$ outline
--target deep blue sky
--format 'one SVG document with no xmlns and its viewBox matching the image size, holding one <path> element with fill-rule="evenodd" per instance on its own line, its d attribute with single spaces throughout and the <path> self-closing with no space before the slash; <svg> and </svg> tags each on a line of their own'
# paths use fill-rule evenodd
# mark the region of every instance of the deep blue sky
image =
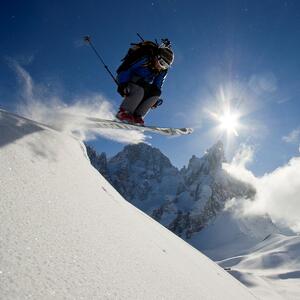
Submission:
<svg viewBox="0 0 300 300">
<path fill-rule="evenodd" d="M 138 41 L 136 31 L 148 39 L 167 37 L 172 41 L 176 57 L 174 65 L 170 71 L 163 90 L 164 105 L 147 116 L 146 123 L 164 126 L 191 126 L 202 124 L 192 136 L 172 139 L 154 135 L 150 144 L 161 149 L 179 167 L 187 163 L 192 154 L 199 156 L 216 141 L 217 136 L 209 134 L 216 123 L 205 118 L 203 111 L 207 106 L 214 109 L 218 89 L 233 84 L 242 86 L 244 93 L 239 101 L 247 101 L 248 113 L 240 121 L 247 130 L 241 130 L 238 137 L 234 138 L 233 149 L 246 142 L 255 146 L 256 150 L 255 159 L 250 168 L 257 174 L 261 175 L 287 162 L 292 156 L 299 155 L 299 141 L 296 136 L 294 143 L 286 143 L 281 139 L 294 130 L 300 128 L 300 105 L 299 101 L 300 85 L 300 1 L 258 1 L 112 1 L 28 1 L 6 1 L 2 3 L 0 13 L 0 106 L 13 111 L 17 102 L 16 89 L 17 84 L 16 76 L 7 63 L 7 56 L 21 62 L 33 58 L 30 64 L 23 65 L 35 81 L 49 86 L 49 89 L 57 89 L 64 102 L 69 103 L 76 96 L 91 92 L 100 93 L 112 101 L 116 109 L 120 102 L 120 98 L 111 79 L 100 66 L 92 52 L 86 47 L 78 47 L 80 39 L 87 34 L 92 36 L 95 44 L 111 69 L 115 70 L 127 50 L 130 42 Z M 121 149 L 124 145 L 102 139 L 92 142 L 98 151 L 104 151 L 111 155 Z M 264 90 L 253 91 L 253 83 L 256 87 L 259 81 Z M 240 98 L 238 94 L 234 94 L 232 98 Z M 247 93 L 250 85 L 251 94 Z"/>
</svg>

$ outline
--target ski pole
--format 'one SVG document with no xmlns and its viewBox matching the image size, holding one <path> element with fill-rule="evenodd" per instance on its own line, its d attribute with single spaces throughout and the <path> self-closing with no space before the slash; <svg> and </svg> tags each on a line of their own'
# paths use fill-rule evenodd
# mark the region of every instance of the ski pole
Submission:
<svg viewBox="0 0 300 300">
<path fill-rule="evenodd" d="M 138 36 L 141 40 L 143 43 L 145 41 L 143 37 L 138 33 L 137 34 Z"/>
<path fill-rule="evenodd" d="M 105 63 L 104 61 L 97 50 L 94 46 L 91 40 L 90 36 L 85 36 L 84 39 L 85 42 L 89 44 L 94 52 L 100 60 L 104 67 L 112 78 L 117 85 L 118 87 L 119 85 L 119 84 L 117 80 L 112 73 L 108 67 Z"/>
</svg>

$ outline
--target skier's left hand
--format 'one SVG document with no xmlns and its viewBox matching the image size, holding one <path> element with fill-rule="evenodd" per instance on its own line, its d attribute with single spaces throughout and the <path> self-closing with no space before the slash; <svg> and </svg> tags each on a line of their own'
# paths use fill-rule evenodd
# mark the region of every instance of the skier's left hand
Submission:
<svg viewBox="0 0 300 300">
<path fill-rule="evenodd" d="M 159 98 L 161 99 L 158 99 L 156 103 L 151 107 L 151 109 L 155 109 L 159 106 L 163 104 L 163 99 Z"/>
</svg>

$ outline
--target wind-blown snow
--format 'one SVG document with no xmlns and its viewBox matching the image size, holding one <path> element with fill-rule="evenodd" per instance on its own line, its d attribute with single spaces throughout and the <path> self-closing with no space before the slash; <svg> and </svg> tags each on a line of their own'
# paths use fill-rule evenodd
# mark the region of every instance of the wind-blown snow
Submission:
<svg viewBox="0 0 300 300">
<path fill-rule="evenodd" d="M 46 124 L 59 130 L 75 134 L 82 140 L 89 140 L 98 136 L 124 143 L 139 143 L 145 141 L 147 137 L 142 132 L 132 130 L 96 129 L 90 126 L 89 122 L 86 121 L 86 117 L 94 117 L 113 120 L 116 113 L 113 108 L 113 105 L 102 94 L 91 93 L 87 95 L 78 96 L 66 105 L 61 96 L 54 94 L 49 87 L 40 83 L 36 83 L 27 71 L 15 60 L 8 58 L 8 62 L 12 69 L 16 74 L 20 87 L 16 89 L 21 100 L 17 107 L 17 112 L 22 115 L 36 121 Z"/>
<path fill-rule="evenodd" d="M 0 188 L 1 192 L 0 213 L 1 222 L 0 263 L 0 299 L 196 299 L 256 299 L 247 289 L 213 262 L 124 200 L 100 174 L 91 166 L 82 143 L 69 135 L 0 110 Z"/>
</svg>

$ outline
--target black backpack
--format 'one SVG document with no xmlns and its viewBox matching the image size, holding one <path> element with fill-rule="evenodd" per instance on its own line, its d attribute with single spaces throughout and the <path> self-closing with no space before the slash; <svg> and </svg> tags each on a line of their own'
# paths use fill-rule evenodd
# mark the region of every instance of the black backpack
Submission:
<svg viewBox="0 0 300 300">
<path fill-rule="evenodd" d="M 122 62 L 120 66 L 119 66 L 117 70 L 117 74 L 121 73 L 121 72 L 129 69 L 131 65 L 132 65 L 140 59 L 145 56 L 149 56 L 151 60 L 151 58 L 153 58 L 158 55 L 158 50 L 159 46 L 157 43 L 150 41 L 143 41 L 139 43 L 133 43 L 131 44 L 132 46 L 128 51 L 125 57 L 121 60 Z"/>
</svg>

